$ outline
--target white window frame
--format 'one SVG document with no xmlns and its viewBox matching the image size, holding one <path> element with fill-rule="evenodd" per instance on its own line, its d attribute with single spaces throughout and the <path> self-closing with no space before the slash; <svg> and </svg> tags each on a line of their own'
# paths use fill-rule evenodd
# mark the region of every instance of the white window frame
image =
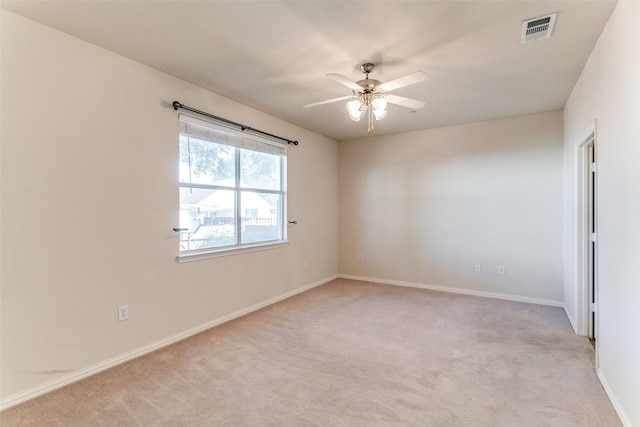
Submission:
<svg viewBox="0 0 640 427">
<path fill-rule="evenodd" d="M 201 184 L 190 182 L 184 182 L 178 177 L 178 189 L 185 188 L 219 189 L 234 191 L 236 202 L 234 210 L 237 243 L 232 245 L 215 247 L 181 250 L 180 248 L 176 259 L 180 263 L 263 250 L 278 248 L 288 245 L 287 236 L 287 201 L 286 180 L 287 158 L 287 146 L 255 135 L 249 135 L 237 130 L 223 126 L 188 115 L 179 114 L 180 136 L 185 135 L 204 141 L 222 145 L 226 145 L 234 148 L 236 163 L 235 182 L 234 186 L 224 186 Z M 241 243 L 242 238 L 241 223 L 243 209 L 240 202 L 242 194 L 247 192 L 268 193 L 280 195 L 281 214 L 278 218 L 278 225 L 281 238 L 272 240 L 249 243 Z M 240 183 L 240 176 L 239 159 L 241 150 L 250 150 L 280 155 L 280 190 L 270 190 L 242 187 Z"/>
</svg>

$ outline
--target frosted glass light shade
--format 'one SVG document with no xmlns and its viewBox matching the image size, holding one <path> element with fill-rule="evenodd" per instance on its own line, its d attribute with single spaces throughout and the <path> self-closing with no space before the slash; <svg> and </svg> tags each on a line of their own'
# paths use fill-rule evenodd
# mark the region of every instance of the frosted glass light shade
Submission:
<svg viewBox="0 0 640 427">
<path fill-rule="evenodd" d="M 347 103 L 346 107 L 348 112 L 349 112 L 349 117 L 354 121 L 359 121 L 362 116 L 363 113 L 362 108 L 363 103 L 359 100 L 357 99 Z"/>
<path fill-rule="evenodd" d="M 386 110 L 387 102 L 384 98 L 377 98 L 372 101 L 373 112 L 375 116 L 376 120 L 381 120 L 386 116 L 387 112 Z"/>
</svg>

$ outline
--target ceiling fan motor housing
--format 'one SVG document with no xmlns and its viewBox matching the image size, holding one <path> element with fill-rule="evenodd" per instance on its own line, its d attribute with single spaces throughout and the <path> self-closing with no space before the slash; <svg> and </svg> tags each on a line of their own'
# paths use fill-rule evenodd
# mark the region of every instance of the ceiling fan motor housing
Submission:
<svg viewBox="0 0 640 427">
<path fill-rule="evenodd" d="M 376 87 L 380 85 L 381 83 L 380 81 L 373 79 L 366 78 L 357 82 L 356 83 L 362 87 L 365 91 L 372 91 L 376 89 Z"/>
</svg>

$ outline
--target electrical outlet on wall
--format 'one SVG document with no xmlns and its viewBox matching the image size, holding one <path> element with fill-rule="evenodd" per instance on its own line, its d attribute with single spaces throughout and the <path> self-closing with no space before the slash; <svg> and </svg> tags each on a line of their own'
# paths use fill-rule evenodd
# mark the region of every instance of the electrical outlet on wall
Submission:
<svg viewBox="0 0 640 427">
<path fill-rule="evenodd" d="M 475 272 L 481 272 L 481 264 L 475 264 Z"/>
<path fill-rule="evenodd" d="M 128 319 L 128 305 L 126 305 L 118 307 L 118 322 L 124 321 Z"/>
<path fill-rule="evenodd" d="M 363 262 L 364 261 L 364 257 L 363 254 L 358 254 L 358 260 L 359 262 Z"/>
<path fill-rule="evenodd" d="M 504 275 L 505 273 L 505 267 L 503 266 L 498 266 L 498 274 L 500 275 Z"/>
</svg>

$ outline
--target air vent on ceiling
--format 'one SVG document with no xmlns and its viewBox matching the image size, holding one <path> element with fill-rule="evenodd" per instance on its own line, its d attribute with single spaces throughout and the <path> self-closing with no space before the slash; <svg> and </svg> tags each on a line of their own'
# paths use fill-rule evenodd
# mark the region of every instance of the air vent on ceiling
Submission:
<svg viewBox="0 0 640 427">
<path fill-rule="evenodd" d="M 552 14 L 523 21 L 522 25 L 521 44 L 527 43 L 551 37 L 557 13 Z"/>
</svg>

